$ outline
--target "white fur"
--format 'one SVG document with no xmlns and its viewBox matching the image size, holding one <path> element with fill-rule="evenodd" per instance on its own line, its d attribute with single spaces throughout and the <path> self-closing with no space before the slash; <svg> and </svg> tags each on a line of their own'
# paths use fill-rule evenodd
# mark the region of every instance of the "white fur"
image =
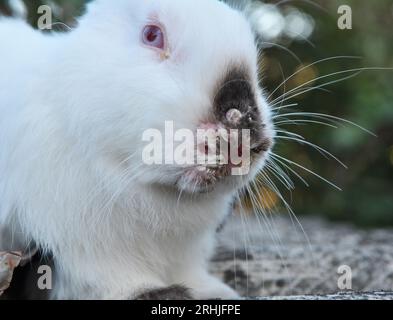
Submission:
<svg viewBox="0 0 393 320">
<path fill-rule="evenodd" d="M 58 270 L 52 298 L 86 299 L 131 298 L 141 290 L 177 284 L 189 285 L 197 298 L 236 297 L 234 291 L 207 273 L 207 261 L 214 247 L 215 229 L 228 211 L 234 193 L 241 185 L 240 181 L 218 185 L 214 191 L 201 195 L 182 194 L 179 198 L 179 191 L 170 187 L 179 174 L 176 168 L 144 166 L 140 157 L 142 150 L 142 132 L 149 128 L 162 128 L 165 120 L 175 120 L 178 127 L 193 128 L 210 111 L 212 90 L 231 62 L 245 63 L 250 67 L 257 88 L 257 53 L 250 27 L 241 14 L 214 0 L 116 0 L 98 0 L 93 3 L 77 29 L 68 34 L 44 35 L 35 31 L 20 21 L 0 20 L 0 227 L 20 230 L 17 234 L 27 243 L 33 240 L 38 246 L 53 252 Z M 140 32 L 152 14 L 157 15 L 167 30 L 171 56 L 165 62 L 158 60 L 156 52 L 140 45 Z M 261 112 L 269 125 L 269 110 L 260 95 Z M 245 180 L 250 179 L 263 164 L 262 159 Z"/>
</svg>

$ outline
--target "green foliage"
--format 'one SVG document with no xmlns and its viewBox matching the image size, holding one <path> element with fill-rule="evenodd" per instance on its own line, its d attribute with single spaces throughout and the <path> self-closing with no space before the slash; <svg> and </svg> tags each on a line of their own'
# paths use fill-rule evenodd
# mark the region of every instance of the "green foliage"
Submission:
<svg viewBox="0 0 393 320">
<path fill-rule="evenodd" d="M 279 143 L 279 151 L 290 159 L 298 159 L 314 171 L 331 180 L 344 190 L 340 193 L 306 173 L 302 173 L 311 183 L 310 188 L 302 187 L 300 183 L 294 193 L 292 205 L 297 213 L 318 213 L 336 219 L 346 219 L 363 226 L 376 226 L 393 225 L 393 71 L 376 70 L 363 72 L 355 77 L 328 87 L 331 93 L 316 91 L 302 96 L 293 102 L 299 102 L 301 109 L 305 111 L 326 113 L 351 120 L 376 133 L 378 137 L 373 137 L 352 126 L 347 126 L 336 129 L 321 128 L 315 125 L 295 128 L 291 125 L 287 127 L 311 141 L 326 148 L 348 165 L 348 170 L 341 168 L 335 161 L 325 159 L 317 152 L 313 152 L 307 147 L 289 145 L 287 141 Z M 315 72 L 320 76 L 344 70 L 363 67 L 393 67 L 393 2 L 389 0 L 367 1 L 351 0 L 344 3 L 350 5 L 353 11 L 353 30 L 339 30 L 337 26 L 337 7 L 345 2 L 339 1 L 318 1 L 320 5 L 327 9 L 327 13 L 306 4 L 296 3 L 313 17 L 316 23 L 314 34 L 310 39 L 315 45 L 315 49 L 304 42 L 293 42 L 287 47 L 297 54 L 305 64 L 329 57 L 346 55 L 363 57 L 361 60 L 340 59 L 317 65 Z M 269 63 L 266 85 L 271 91 L 281 80 L 271 76 L 279 63 L 287 76 L 296 70 L 298 63 L 281 50 L 273 48 L 266 52 Z M 345 74 L 316 82 L 316 85 L 348 75 Z"/>
</svg>

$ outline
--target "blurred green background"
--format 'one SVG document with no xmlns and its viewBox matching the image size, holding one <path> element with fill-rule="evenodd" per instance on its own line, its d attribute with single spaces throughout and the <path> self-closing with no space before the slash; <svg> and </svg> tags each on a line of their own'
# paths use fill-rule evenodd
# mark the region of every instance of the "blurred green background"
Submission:
<svg viewBox="0 0 393 320">
<path fill-rule="evenodd" d="M 393 225 L 393 72 L 389 70 L 374 70 L 363 72 L 347 80 L 326 87 L 330 92 L 319 90 L 310 91 L 288 100 L 283 104 L 298 103 L 298 107 L 280 109 L 280 114 L 299 111 L 324 113 L 350 120 L 374 132 L 377 137 L 368 134 L 353 126 L 339 124 L 337 129 L 314 124 L 295 123 L 280 124 L 281 129 L 290 130 L 305 137 L 309 141 L 327 149 L 348 165 L 347 170 L 334 161 L 326 159 L 319 153 L 308 146 L 285 140 L 277 142 L 276 153 L 303 165 L 338 185 L 343 191 L 338 191 L 306 171 L 293 167 L 310 183 L 308 188 L 293 176 L 296 187 L 290 195 L 282 185 L 280 189 L 297 214 L 317 214 L 336 220 L 346 220 L 365 227 Z M 309 85 L 316 86 L 354 74 L 354 71 L 320 79 L 316 78 L 346 70 L 368 67 L 384 68 L 393 67 L 393 0 L 359 0 L 269 1 L 227 0 L 245 11 L 259 36 L 261 46 L 265 51 L 260 63 L 264 67 L 263 84 L 269 95 L 288 77 L 305 66 L 325 58 L 343 56 L 356 56 L 362 59 L 338 58 L 319 63 L 305 69 L 291 78 L 272 95 L 270 101 L 308 81 Z M 85 0 L 56 0 L 51 1 L 31 0 L 0 0 L 0 14 L 22 16 L 35 26 L 37 19 L 37 7 L 42 4 L 51 5 L 55 17 L 54 22 L 62 22 L 72 27 L 76 25 L 75 17 L 84 13 Z M 352 12 L 352 30 L 340 30 L 337 24 L 339 5 L 350 5 Z M 264 204 L 267 208 L 281 207 L 277 197 L 271 195 L 272 199 Z M 67 30 L 59 24 L 54 29 L 61 31 Z M 300 115 L 289 119 L 311 119 Z"/>
</svg>

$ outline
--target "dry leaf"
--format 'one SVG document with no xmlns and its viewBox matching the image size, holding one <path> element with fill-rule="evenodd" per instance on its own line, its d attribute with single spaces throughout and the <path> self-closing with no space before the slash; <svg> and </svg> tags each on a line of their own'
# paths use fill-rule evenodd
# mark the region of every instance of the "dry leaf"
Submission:
<svg viewBox="0 0 393 320">
<path fill-rule="evenodd" d="M 14 269 L 18 266 L 22 258 L 22 253 L 20 252 L 0 252 L 0 296 L 2 295 L 4 291 L 8 288 L 11 282 Z"/>
</svg>

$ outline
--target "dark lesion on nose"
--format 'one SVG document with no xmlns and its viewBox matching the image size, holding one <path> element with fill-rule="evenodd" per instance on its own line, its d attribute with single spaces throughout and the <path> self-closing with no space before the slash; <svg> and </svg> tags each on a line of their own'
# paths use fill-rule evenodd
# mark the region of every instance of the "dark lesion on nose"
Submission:
<svg viewBox="0 0 393 320">
<path fill-rule="evenodd" d="M 258 111 L 256 106 L 255 95 L 251 80 L 250 74 L 246 67 L 239 66 L 231 66 L 219 81 L 214 99 L 214 112 L 216 117 L 221 121 L 225 122 L 227 112 L 232 109 L 238 109 L 243 115 L 247 114 L 251 116 L 257 116 Z M 247 118 L 243 117 L 244 122 Z"/>
<path fill-rule="evenodd" d="M 217 87 L 214 99 L 214 117 L 228 129 L 249 129 L 253 145 L 256 145 L 255 152 L 259 153 L 268 150 L 271 144 L 264 136 L 264 132 L 265 126 L 257 104 L 255 84 L 252 81 L 251 73 L 246 66 L 236 65 L 230 67 L 225 74 L 220 80 Z"/>
</svg>

